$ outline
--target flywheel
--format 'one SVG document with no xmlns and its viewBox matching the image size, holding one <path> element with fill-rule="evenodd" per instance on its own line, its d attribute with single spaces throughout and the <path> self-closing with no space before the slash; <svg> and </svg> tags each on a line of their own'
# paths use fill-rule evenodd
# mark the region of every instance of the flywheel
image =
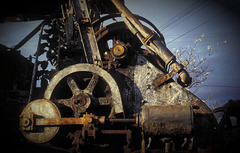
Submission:
<svg viewBox="0 0 240 153">
<path fill-rule="evenodd" d="M 57 103 L 59 103 L 71 108 L 73 111 L 75 117 L 79 117 L 83 113 L 89 112 L 94 114 L 99 113 L 103 113 L 98 115 L 108 116 L 109 118 L 113 117 L 115 113 L 123 113 L 123 109 L 120 92 L 117 85 L 115 81 L 109 73 L 101 68 L 92 64 L 77 64 L 65 68 L 54 75 L 46 89 L 44 95 L 44 99 L 47 99 Z M 98 107 L 108 107 L 105 109 L 101 109 L 104 110 L 99 112 Z M 66 94 L 66 96 L 63 95 Z"/>
</svg>

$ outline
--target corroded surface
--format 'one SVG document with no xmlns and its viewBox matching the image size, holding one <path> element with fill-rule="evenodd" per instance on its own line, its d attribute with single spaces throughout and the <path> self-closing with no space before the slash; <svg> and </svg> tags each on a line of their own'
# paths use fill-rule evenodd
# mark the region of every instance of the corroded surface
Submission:
<svg viewBox="0 0 240 153">
<path fill-rule="evenodd" d="M 75 0 L 66 5 L 65 4 L 66 14 L 63 6 L 62 11 L 64 28 L 59 30 L 66 31 L 66 45 L 58 50 L 59 71 L 53 76 L 44 94 L 44 100 L 38 100 L 31 103 L 27 106 L 20 117 L 21 130 L 26 138 L 33 142 L 40 143 L 50 140 L 54 135 L 58 129 L 53 126 L 70 125 L 78 125 L 74 132 L 69 132 L 68 135 L 72 140 L 72 146 L 69 150 L 73 152 L 81 152 L 81 146 L 87 151 L 91 146 L 97 146 L 100 148 L 122 141 L 119 146 L 123 147 L 125 152 L 136 151 L 141 148 L 142 153 L 151 145 L 151 141 L 146 149 L 144 141 L 152 139 L 148 135 L 153 135 L 157 140 L 157 144 L 153 148 L 157 147 L 166 152 L 170 151 L 170 142 L 182 149 L 180 146 L 186 145 L 185 140 L 188 141 L 187 149 L 205 148 L 214 144 L 217 126 L 216 121 L 210 109 L 198 98 L 193 94 L 184 88 L 191 83 L 191 78 L 181 64 L 177 63 L 175 57 L 166 46 L 164 39 L 160 32 L 155 32 L 141 23 L 139 19 L 134 15 L 118 0 L 111 0 L 119 11 L 120 15 L 110 15 L 99 20 L 97 25 L 92 24 L 92 17 L 100 18 L 100 12 L 97 12 L 89 1 L 83 0 Z M 50 100 L 57 103 L 62 107 L 68 106 L 70 118 L 60 118 L 59 112 L 51 112 L 57 107 Z M 102 22 L 108 19 L 116 17 L 121 15 L 123 22 L 118 22 L 114 18 L 114 23 L 101 27 Z M 178 72 L 178 84 L 171 78 Z M 51 134 L 44 136 L 45 140 L 40 140 L 40 136 L 47 132 Z M 167 68 L 171 66 L 173 71 L 169 73 Z M 50 113 L 56 116 L 47 115 Z M 63 34 L 61 39 L 65 39 Z M 93 29 L 96 30 L 95 36 Z M 105 138 L 106 134 L 110 137 Z"/>
<path fill-rule="evenodd" d="M 154 87 L 153 82 L 155 78 L 163 73 L 152 64 L 144 57 L 138 54 L 135 66 L 130 66 L 127 68 L 123 68 L 116 70 L 120 73 L 125 76 L 126 84 L 123 91 L 121 90 L 124 100 L 128 101 L 127 97 L 134 97 L 131 105 L 134 105 L 134 108 L 137 113 L 141 108 L 143 102 L 147 105 L 165 105 L 169 104 L 170 105 L 177 104 L 186 105 L 199 106 L 198 110 L 193 111 L 206 114 L 212 114 L 211 110 L 198 98 L 193 94 L 172 80 L 164 84 L 157 88 Z M 128 85 L 133 87 L 131 89 L 127 87 Z"/>
<path fill-rule="evenodd" d="M 187 135 L 191 134 L 193 127 L 193 113 L 191 107 L 187 105 L 153 105 L 149 106 L 146 105 L 142 107 L 141 122 L 142 128 L 143 126 L 143 131 L 149 134 L 158 135 Z"/>
</svg>

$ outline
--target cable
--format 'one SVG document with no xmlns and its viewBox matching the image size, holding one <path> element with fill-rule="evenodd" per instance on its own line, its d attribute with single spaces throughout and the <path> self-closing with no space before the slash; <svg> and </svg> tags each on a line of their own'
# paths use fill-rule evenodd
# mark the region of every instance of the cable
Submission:
<svg viewBox="0 0 240 153">
<path fill-rule="evenodd" d="M 209 0 L 203 0 L 205 1 L 199 0 L 197 1 L 192 4 L 187 8 L 185 9 L 180 13 L 171 19 L 171 20 L 164 24 L 160 27 L 158 27 L 162 30 L 160 31 L 163 31 L 168 28 L 175 23 L 181 19 L 186 16 L 193 11 L 202 5 Z"/>
<path fill-rule="evenodd" d="M 166 32 L 170 30 L 178 25 L 187 19 L 188 19 L 200 11 L 204 8 L 205 8 L 209 5 L 205 5 L 202 9 L 200 9 L 195 12 L 190 14 L 191 15 L 186 18 L 178 22 L 178 24 L 176 24 L 171 27 L 168 27 L 170 28 L 165 31 Z M 204 4 L 203 2 L 202 5 Z M 206 0 L 205 2 L 207 2 Z"/>
<path fill-rule="evenodd" d="M 209 22 L 213 19 L 225 13 L 231 9 L 234 7 L 232 7 L 227 9 L 226 9 L 223 11 L 208 19 L 204 22 L 192 29 L 183 34 L 172 40 L 166 43 L 169 43 L 167 44 L 171 43 L 176 40 L 189 33 L 193 31 L 203 25 Z"/>
<path fill-rule="evenodd" d="M 227 88 L 240 88 L 240 86 L 234 86 L 220 85 L 201 85 L 203 86 L 210 87 L 214 87 Z"/>
<path fill-rule="evenodd" d="M 161 26 L 160 25 L 159 29 L 163 28 L 167 25 L 173 21 L 181 15 L 190 8 L 200 1 L 201 0 L 197 0 L 199 1 L 195 2 L 189 6 L 189 7 L 185 9 L 180 13 L 167 22 Z"/>
<path fill-rule="evenodd" d="M 234 32 L 236 33 L 231 32 L 229 33 L 210 33 L 204 34 L 204 37 L 212 37 L 227 36 L 239 36 L 240 34 L 239 32 Z M 194 33 L 192 34 L 187 35 L 191 37 L 194 36 L 200 36 L 204 33 Z M 175 37 L 180 35 L 177 34 L 168 34 L 170 35 L 166 34 L 165 35 L 165 36 L 170 37 Z"/>
</svg>

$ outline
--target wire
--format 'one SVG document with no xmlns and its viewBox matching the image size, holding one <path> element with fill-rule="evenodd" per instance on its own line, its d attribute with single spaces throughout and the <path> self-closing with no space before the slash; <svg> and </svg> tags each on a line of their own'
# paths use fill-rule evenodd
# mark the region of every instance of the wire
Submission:
<svg viewBox="0 0 240 153">
<path fill-rule="evenodd" d="M 162 30 L 160 31 L 163 31 L 168 28 L 175 23 L 186 16 L 193 11 L 202 5 L 209 0 L 203 0 L 205 1 L 199 0 L 195 2 L 189 6 L 189 7 L 185 9 L 180 13 L 164 24 L 160 27 L 158 28 Z"/>
<path fill-rule="evenodd" d="M 180 13 L 167 22 L 158 28 L 161 29 L 165 27 L 170 23 L 174 21 L 174 20 L 180 16 L 186 11 L 200 1 L 201 0 L 197 0 L 199 1 L 195 2 L 189 6 L 189 7 L 185 9 Z"/>
<path fill-rule="evenodd" d="M 234 32 L 236 33 L 231 32 L 229 33 L 210 33 L 204 34 L 204 37 L 212 37 L 227 36 L 239 36 L 240 34 L 239 32 Z M 166 34 L 164 35 L 168 37 L 172 37 L 181 36 L 178 34 L 168 34 L 170 35 Z M 204 33 L 192 33 L 194 34 L 190 34 L 187 36 L 200 36 Z"/>
<path fill-rule="evenodd" d="M 168 44 L 171 43 L 176 40 L 191 32 L 203 25 L 211 21 L 213 21 L 211 20 L 225 13 L 231 9 L 234 7 L 232 7 L 227 9 L 226 9 L 223 11 L 208 19 L 199 25 L 192 29 L 183 34 L 168 42 L 167 41 Z"/>
<path fill-rule="evenodd" d="M 188 17 L 178 22 L 178 24 L 176 24 L 171 27 L 170 27 L 166 30 L 164 31 L 166 32 L 170 30 L 178 25 L 187 19 L 188 19 L 200 11 L 208 6 L 209 5 L 205 5 L 204 7 L 199 9 L 195 12 L 191 13 Z M 204 4 L 203 2 L 202 5 Z M 205 2 L 207 2 L 206 0 Z M 200 6 L 199 5 L 199 7 L 200 7 Z"/>
<path fill-rule="evenodd" d="M 240 86 L 235 86 L 221 85 L 201 85 L 203 86 L 210 87 L 214 87 L 227 88 L 240 88 Z"/>
</svg>

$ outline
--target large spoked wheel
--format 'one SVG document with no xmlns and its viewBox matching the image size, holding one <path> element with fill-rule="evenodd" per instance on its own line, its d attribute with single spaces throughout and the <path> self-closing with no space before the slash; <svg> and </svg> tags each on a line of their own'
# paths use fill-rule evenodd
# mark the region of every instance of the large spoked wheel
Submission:
<svg viewBox="0 0 240 153">
<path fill-rule="evenodd" d="M 75 117 L 79 117 L 83 113 L 93 113 L 96 115 L 106 116 L 112 118 L 115 113 L 123 113 L 122 101 L 121 100 L 120 92 L 117 85 L 115 81 L 110 74 L 106 71 L 97 66 L 90 64 L 78 64 L 67 67 L 60 71 L 51 79 L 50 83 L 45 91 L 44 95 L 44 99 L 47 99 L 57 103 L 59 103 L 71 108 L 73 111 Z"/>
</svg>

